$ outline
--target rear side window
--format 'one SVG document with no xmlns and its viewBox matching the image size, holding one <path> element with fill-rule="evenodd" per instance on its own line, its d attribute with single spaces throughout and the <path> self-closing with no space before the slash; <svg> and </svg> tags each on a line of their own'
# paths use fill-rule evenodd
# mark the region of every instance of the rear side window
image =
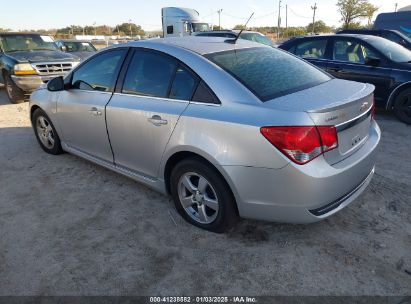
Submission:
<svg viewBox="0 0 411 304">
<path fill-rule="evenodd" d="M 322 40 L 316 40 L 304 42 L 296 46 L 293 52 L 296 55 L 303 58 L 319 59 L 323 59 L 324 58 L 326 49 L 327 41 L 326 39 Z"/>
<path fill-rule="evenodd" d="M 328 81 L 332 79 L 326 74 L 315 67 L 283 51 L 268 47 L 260 47 L 213 53 L 204 56 L 221 67 L 237 79 L 264 102 L 274 98 L 309 88 Z"/>
<path fill-rule="evenodd" d="M 219 104 L 220 102 L 217 97 L 213 94 L 206 84 L 202 81 L 201 81 L 198 86 L 196 90 L 192 99 L 192 101 L 197 102 L 207 103 L 214 104 Z"/>
<path fill-rule="evenodd" d="M 123 58 L 125 55 L 126 50 L 120 49 L 103 53 L 93 58 L 77 69 L 73 74 L 71 83 L 73 88 L 76 89 L 95 91 L 111 92 L 113 91 Z"/>
<path fill-rule="evenodd" d="M 173 83 L 170 92 L 169 98 L 173 99 L 186 100 L 191 100 L 192 97 L 197 84 L 197 79 L 193 77 L 193 75 L 184 68 L 179 66 L 176 71 Z"/>
<path fill-rule="evenodd" d="M 168 98 L 168 90 L 177 66 L 177 62 L 170 58 L 160 54 L 152 52 L 140 51 L 136 51 L 129 66 L 124 82 L 122 92 L 128 94 L 132 94 L 146 96 L 159 97 Z"/>
</svg>

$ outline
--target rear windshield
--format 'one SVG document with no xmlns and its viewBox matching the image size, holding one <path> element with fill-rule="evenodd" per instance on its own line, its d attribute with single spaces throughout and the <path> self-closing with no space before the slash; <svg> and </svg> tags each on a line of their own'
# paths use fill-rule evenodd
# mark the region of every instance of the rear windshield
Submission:
<svg viewBox="0 0 411 304">
<path fill-rule="evenodd" d="M 280 50 L 268 47 L 261 47 L 228 51 L 208 54 L 204 56 L 225 70 L 237 79 L 251 91 L 261 100 L 265 101 L 312 87 L 328 81 L 331 79 L 328 75 L 308 63 L 285 52 Z"/>
</svg>

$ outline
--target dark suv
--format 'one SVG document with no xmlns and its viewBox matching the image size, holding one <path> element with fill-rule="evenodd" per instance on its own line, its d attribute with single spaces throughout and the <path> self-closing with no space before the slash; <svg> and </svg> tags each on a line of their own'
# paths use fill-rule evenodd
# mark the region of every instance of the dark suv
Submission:
<svg viewBox="0 0 411 304">
<path fill-rule="evenodd" d="M 283 43 L 280 48 L 301 57 L 338 78 L 367 83 L 375 84 L 375 99 L 376 105 L 394 111 L 398 118 L 407 124 L 411 124 L 411 52 L 395 43 L 384 38 L 367 35 L 359 35 L 342 34 L 338 35 L 311 36 L 292 39 Z"/>
<path fill-rule="evenodd" d="M 360 29 L 354 30 L 356 29 L 344 30 L 337 32 L 337 34 L 358 34 L 367 35 L 378 36 L 389 40 L 399 44 L 405 47 L 410 50 L 411 50 L 411 39 L 399 31 L 395 30 L 383 29 L 368 29 L 364 30 Z"/>
<path fill-rule="evenodd" d="M 0 33 L 0 83 L 5 84 L 7 96 L 12 103 L 19 103 L 27 100 L 31 92 L 54 77 L 62 76 L 71 71 L 80 61 L 78 57 L 67 53 L 61 52 L 50 36 L 33 33 Z"/>
</svg>

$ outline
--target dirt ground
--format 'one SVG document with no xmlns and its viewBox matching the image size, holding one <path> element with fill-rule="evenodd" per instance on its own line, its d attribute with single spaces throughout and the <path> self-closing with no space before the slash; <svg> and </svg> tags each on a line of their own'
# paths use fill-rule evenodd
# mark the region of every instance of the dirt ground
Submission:
<svg viewBox="0 0 411 304">
<path fill-rule="evenodd" d="M 169 199 L 127 178 L 71 155 L 51 156 L 41 150 L 34 137 L 28 118 L 28 104 L 12 105 L 8 103 L 4 91 L 0 89 L 0 295 L 263 295 L 411 295 L 411 163 L 410 159 L 411 129 L 387 113 L 378 113 L 377 118 L 383 133 L 378 155 L 376 174 L 370 186 L 357 201 L 343 211 L 320 223 L 300 226 L 242 220 L 231 232 L 221 235 L 205 232 L 187 224 L 177 215 Z"/>
</svg>

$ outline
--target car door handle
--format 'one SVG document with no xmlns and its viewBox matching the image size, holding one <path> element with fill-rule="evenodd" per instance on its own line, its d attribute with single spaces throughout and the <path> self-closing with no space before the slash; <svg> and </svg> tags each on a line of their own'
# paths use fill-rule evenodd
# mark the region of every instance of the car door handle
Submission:
<svg viewBox="0 0 411 304">
<path fill-rule="evenodd" d="M 95 107 L 92 107 L 89 111 L 90 114 L 94 116 L 100 116 L 102 115 L 102 111 L 101 111 Z"/>
<path fill-rule="evenodd" d="M 153 125 L 158 126 L 166 125 L 168 122 L 169 121 L 162 119 L 159 115 L 155 115 L 150 118 L 148 118 L 148 121 L 153 124 Z"/>
</svg>

